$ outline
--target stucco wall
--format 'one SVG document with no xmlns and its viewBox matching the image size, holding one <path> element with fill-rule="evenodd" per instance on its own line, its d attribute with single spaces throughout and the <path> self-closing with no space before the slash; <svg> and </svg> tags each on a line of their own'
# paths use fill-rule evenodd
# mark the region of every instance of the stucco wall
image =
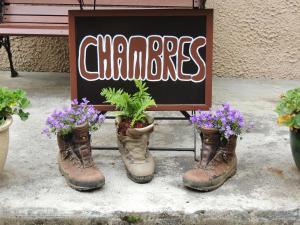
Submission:
<svg viewBox="0 0 300 225">
<path fill-rule="evenodd" d="M 68 72 L 69 68 L 69 62 L 68 43 L 67 38 L 52 38 L 48 37 L 44 38 L 40 37 L 11 37 L 11 42 L 14 65 L 18 71 L 39 71 L 62 72 Z M 9 70 L 9 64 L 6 52 L 3 47 L 0 51 L 0 70 Z"/>
<path fill-rule="evenodd" d="M 213 73 L 217 76 L 228 77 L 261 78 L 293 78 L 300 79 L 300 0 L 263 0 L 208 0 L 207 7 L 215 9 L 214 30 L 214 58 Z M 12 44 L 14 59 L 17 70 L 22 71 L 45 71 L 66 72 L 69 70 L 67 38 L 54 38 L 12 37 Z M 8 70 L 8 61 L 5 53 L 3 49 L 0 50 L 0 70 Z"/>
</svg>

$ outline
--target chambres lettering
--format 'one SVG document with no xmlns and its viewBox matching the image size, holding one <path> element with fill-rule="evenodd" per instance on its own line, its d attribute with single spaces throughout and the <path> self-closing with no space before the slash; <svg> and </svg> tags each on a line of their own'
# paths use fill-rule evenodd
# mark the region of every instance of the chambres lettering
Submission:
<svg viewBox="0 0 300 225">
<path fill-rule="evenodd" d="M 131 80 L 135 79 L 153 81 L 165 81 L 170 80 L 174 81 L 178 80 L 182 81 L 201 82 L 205 79 L 206 73 L 206 65 L 204 59 L 201 57 L 199 49 L 206 47 L 206 38 L 202 36 L 194 38 L 187 36 L 178 37 L 172 36 L 151 35 L 147 37 L 139 36 L 131 36 L 129 39 L 122 35 L 117 35 L 112 37 L 109 35 L 98 35 L 97 37 L 93 36 L 86 36 L 81 42 L 79 47 L 78 62 L 78 68 L 80 76 L 87 81 L 104 80 Z M 95 48 L 97 53 L 93 57 L 97 58 L 97 71 L 89 71 L 86 64 L 87 60 L 87 50 L 90 48 Z M 186 63 L 194 63 L 196 69 L 193 74 L 185 73 L 183 68 Z M 188 47 L 188 55 L 183 51 Z"/>
</svg>

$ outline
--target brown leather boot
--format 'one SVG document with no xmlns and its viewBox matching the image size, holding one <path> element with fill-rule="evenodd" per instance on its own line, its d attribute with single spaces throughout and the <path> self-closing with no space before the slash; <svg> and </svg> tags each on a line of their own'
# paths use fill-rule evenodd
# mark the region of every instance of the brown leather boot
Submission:
<svg viewBox="0 0 300 225">
<path fill-rule="evenodd" d="M 220 134 L 218 129 L 212 128 L 201 128 L 200 131 L 201 131 L 200 134 L 202 142 L 201 156 L 200 165 L 202 166 L 206 166 L 216 154 L 220 143 Z"/>
<path fill-rule="evenodd" d="M 72 138 L 68 141 L 65 140 L 58 136 L 58 143 L 60 148 L 59 167 L 62 174 L 65 178 L 69 186 L 79 191 L 86 191 L 95 189 L 100 188 L 104 185 L 105 179 L 103 175 L 99 169 L 98 169 L 93 161 L 91 152 L 90 139 L 88 128 L 88 124 L 84 124 L 75 128 L 72 133 Z"/>
<path fill-rule="evenodd" d="M 210 191 L 215 189 L 221 186 L 225 181 L 231 177 L 236 173 L 237 165 L 237 160 L 235 152 L 237 137 L 235 136 L 231 136 L 228 141 L 223 141 L 220 143 L 220 147 L 217 153 L 214 157 L 208 164 L 207 166 L 203 167 L 199 167 L 189 171 L 184 174 L 183 179 L 184 185 L 190 188 L 202 191 Z"/>
</svg>

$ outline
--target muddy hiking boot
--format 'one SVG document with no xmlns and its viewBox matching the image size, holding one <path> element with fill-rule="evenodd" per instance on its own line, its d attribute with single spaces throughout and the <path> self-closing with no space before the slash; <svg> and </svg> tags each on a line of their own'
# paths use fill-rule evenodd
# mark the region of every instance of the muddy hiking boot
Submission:
<svg viewBox="0 0 300 225">
<path fill-rule="evenodd" d="M 69 186 L 79 191 L 85 191 L 97 189 L 102 187 L 105 183 L 105 179 L 103 175 L 99 169 L 98 169 L 93 161 L 91 150 L 90 141 L 90 137 L 87 123 L 86 125 L 79 126 L 73 129 L 71 137 L 65 138 L 58 136 L 58 143 L 60 150 L 59 164 L 59 168 L 61 173 L 65 178 Z"/>
<path fill-rule="evenodd" d="M 153 178 L 155 169 L 155 163 L 153 157 L 149 151 L 148 147 L 150 134 L 152 133 L 154 128 L 153 119 L 149 117 L 148 120 L 149 125 L 147 127 L 139 128 L 128 128 L 125 135 L 117 133 L 119 151 L 120 151 L 122 159 L 127 171 L 127 176 L 133 181 L 137 183 L 146 183 L 150 182 Z M 118 126 L 121 122 L 121 118 L 117 116 L 116 121 L 117 130 L 118 130 Z"/>
<path fill-rule="evenodd" d="M 212 160 L 204 167 L 198 164 L 194 169 L 188 171 L 184 174 L 183 179 L 184 185 L 190 188 L 195 189 L 201 191 L 211 191 L 216 189 L 222 185 L 225 181 L 231 177 L 236 173 L 237 165 L 237 160 L 235 152 L 237 137 L 232 135 L 227 142 L 226 140 L 220 142 L 220 145 L 216 154 Z"/>
</svg>

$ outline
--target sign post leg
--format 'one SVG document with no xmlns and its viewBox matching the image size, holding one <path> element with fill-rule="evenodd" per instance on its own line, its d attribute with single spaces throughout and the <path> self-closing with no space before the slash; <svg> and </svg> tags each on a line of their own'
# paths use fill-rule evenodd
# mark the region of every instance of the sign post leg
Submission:
<svg viewBox="0 0 300 225">
<path fill-rule="evenodd" d="M 191 148 L 178 148 L 158 147 L 150 147 L 149 150 L 154 151 L 180 151 L 193 152 L 195 161 L 198 161 L 197 156 L 197 132 L 195 126 L 193 126 L 193 147 Z M 186 117 L 156 117 L 155 120 L 189 120 L 191 116 L 188 112 L 184 111 L 181 111 L 181 113 Z M 92 150 L 118 150 L 118 147 L 114 146 L 92 146 Z M 116 117 L 112 116 L 107 116 L 106 119 L 113 119 Z M 105 111 L 100 112 L 103 114 L 104 114 L 108 113 Z M 192 111 L 192 115 L 196 112 Z"/>
</svg>

